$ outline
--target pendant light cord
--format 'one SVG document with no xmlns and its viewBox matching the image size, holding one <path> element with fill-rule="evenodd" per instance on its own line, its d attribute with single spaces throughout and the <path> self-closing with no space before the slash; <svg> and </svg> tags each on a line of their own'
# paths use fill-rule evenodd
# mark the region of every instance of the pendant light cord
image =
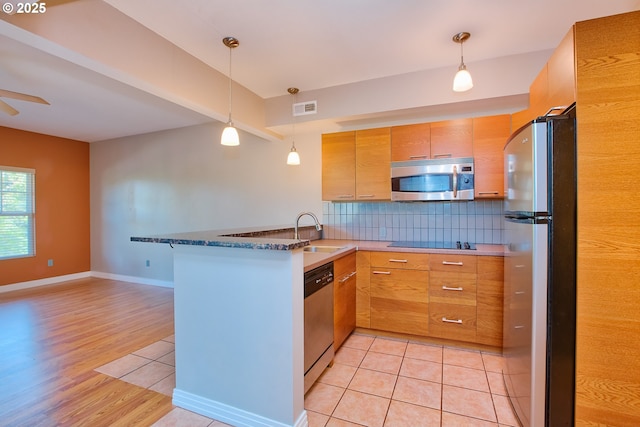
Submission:
<svg viewBox="0 0 640 427">
<path fill-rule="evenodd" d="M 232 52 L 233 48 L 229 47 L 229 118 L 228 122 L 231 126 L 232 122 Z"/>
</svg>

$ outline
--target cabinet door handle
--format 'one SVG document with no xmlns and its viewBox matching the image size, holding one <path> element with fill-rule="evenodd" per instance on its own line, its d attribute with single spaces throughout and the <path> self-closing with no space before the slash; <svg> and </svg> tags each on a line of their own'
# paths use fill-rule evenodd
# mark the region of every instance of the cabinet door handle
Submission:
<svg viewBox="0 0 640 427">
<path fill-rule="evenodd" d="M 450 153 L 444 153 L 440 154 L 436 154 L 432 156 L 435 158 L 451 158 L 452 156 L 452 154 Z"/>
<path fill-rule="evenodd" d="M 428 159 L 429 156 L 425 154 L 426 155 L 413 155 L 409 156 L 409 159 Z"/>
<path fill-rule="evenodd" d="M 356 274 L 356 271 L 352 272 L 341 279 L 340 278 L 339 283 L 343 283 L 347 281 L 351 278 Z"/>
<path fill-rule="evenodd" d="M 448 265 L 463 266 L 463 262 L 458 262 L 442 261 L 443 266 L 444 265 Z"/>
<path fill-rule="evenodd" d="M 353 198 L 353 195 L 351 194 L 344 194 L 342 195 L 338 195 L 337 197 L 338 199 Z"/>
<path fill-rule="evenodd" d="M 454 287 L 442 286 L 443 291 L 444 290 L 451 291 L 463 291 L 463 288 L 461 287 Z"/>
<path fill-rule="evenodd" d="M 389 275 L 392 273 L 389 271 L 372 271 L 373 274 L 380 274 L 385 275 Z"/>
<path fill-rule="evenodd" d="M 485 191 L 481 192 L 478 192 L 479 195 L 497 195 L 500 193 L 497 191 Z"/>
<path fill-rule="evenodd" d="M 358 195 L 358 198 L 374 198 L 375 196 L 375 194 L 366 194 L 362 195 Z"/>
<path fill-rule="evenodd" d="M 390 259 L 387 261 L 394 263 L 406 263 L 409 261 L 405 259 Z"/>
<path fill-rule="evenodd" d="M 449 323 L 461 324 L 463 323 L 461 319 L 447 319 L 446 317 L 442 317 L 442 322 Z"/>
</svg>

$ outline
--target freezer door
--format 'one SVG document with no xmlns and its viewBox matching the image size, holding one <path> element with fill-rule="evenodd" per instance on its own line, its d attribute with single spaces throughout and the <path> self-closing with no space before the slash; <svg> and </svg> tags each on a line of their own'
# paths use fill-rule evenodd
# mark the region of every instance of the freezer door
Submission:
<svg viewBox="0 0 640 427">
<path fill-rule="evenodd" d="M 547 122 L 534 122 L 518 130 L 510 137 L 504 150 L 505 172 L 506 176 L 505 183 L 505 213 L 522 213 L 526 215 L 534 216 L 548 212 L 547 195 Z"/>
<path fill-rule="evenodd" d="M 509 398 L 523 427 L 535 427 L 544 426 L 545 408 L 546 362 L 547 270 L 547 251 L 548 223 L 535 224 L 527 220 L 505 222 L 505 232 L 508 244 L 505 260 L 504 317 L 503 351 L 505 358 L 504 379 Z"/>
</svg>

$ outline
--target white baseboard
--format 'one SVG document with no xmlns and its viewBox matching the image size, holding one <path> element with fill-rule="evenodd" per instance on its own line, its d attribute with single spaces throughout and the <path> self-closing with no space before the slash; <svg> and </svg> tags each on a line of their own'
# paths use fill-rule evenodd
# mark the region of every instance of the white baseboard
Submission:
<svg viewBox="0 0 640 427">
<path fill-rule="evenodd" d="M 0 293 L 24 289 L 55 284 L 72 280 L 91 277 L 92 276 L 91 272 L 87 271 L 86 272 L 76 273 L 66 275 L 28 281 L 12 284 L 0 286 Z"/>
<path fill-rule="evenodd" d="M 66 275 L 28 281 L 5 285 L 0 286 L 0 293 L 37 287 L 62 283 L 67 281 L 91 277 L 122 281 L 134 283 L 148 285 L 173 288 L 173 282 L 133 276 L 129 276 L 93 271 L 87 271 L 85 272 L 75 273 Z"/>
<path fill-rule="evenodd" d="M 173 391 L 173 397 L 172 402 L 174 405 L 219 421 L 239 427 L 308 427 L 308 420 L 306 411 L 304 409 L 294 424 L 287 424 L 253 413 L 215 401 L 175 388 Z"/>
<path fill-rule="evenodd" d="M 173 288 L 173 281 L 165 281 L 135 276 L 131 276 L 108 273 L 95 271 L 91 271 L 91 277 L 122 281 L 140 284 L 156 286 Z"/>
</svg>

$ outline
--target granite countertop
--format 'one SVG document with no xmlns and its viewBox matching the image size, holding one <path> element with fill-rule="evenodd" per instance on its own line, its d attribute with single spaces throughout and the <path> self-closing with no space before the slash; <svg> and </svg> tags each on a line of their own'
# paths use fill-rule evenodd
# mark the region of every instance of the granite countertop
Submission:
<svg viewBox="0 0 640 427">
<path fill-rule="evenodd" d="M 269 237 L 258 237 L 265 231 L 271 231 L 276 232 L 282 230 L 286 230 L 286 228 L 277 227 L 269 228 L 262 227 L 260 228 L 249 228 L 222 230 L 210 230 L 169 234 L 163 235 L 142 237 L 136 236 L 130 238 L 131 241 L 138 242 L 163 243 L 173 245 L 184 245 L 207 246 L 234 248 L 274 250 L 281 250 L 285 251 L 292 250 L 309 245 L 310 240 L 304 240 L 288 239 Z"/>
<path fill-rule="evenodd" d="M 392 242 L 386 241 L 340 240 L 335 239 L 307 240 L 299 240 L 270 236 L 264 236 L 265 233 L 287 232 L 291 227 L 255 227 L 251 228 L 220 230 L 211 230 L 168 234 L 164 235 L 141 237 L 136 236 L 129 238 L 135 242 L 161 243 L 173 245 L 188 245 L 252 249 L 288 251 L 311 245 L 324 246 L 336 246 L 341 248 L 333 252 L 304 252 L 304 266 L 306 271 L 335 260 L 341 257 L 358 250 L 396 252 L 433 253 L 465 255 L 490 256 L 504 256 L 504 245 L 476 244 L 476 250 L 440 249 L 389 247 Z"/>
</svg>

